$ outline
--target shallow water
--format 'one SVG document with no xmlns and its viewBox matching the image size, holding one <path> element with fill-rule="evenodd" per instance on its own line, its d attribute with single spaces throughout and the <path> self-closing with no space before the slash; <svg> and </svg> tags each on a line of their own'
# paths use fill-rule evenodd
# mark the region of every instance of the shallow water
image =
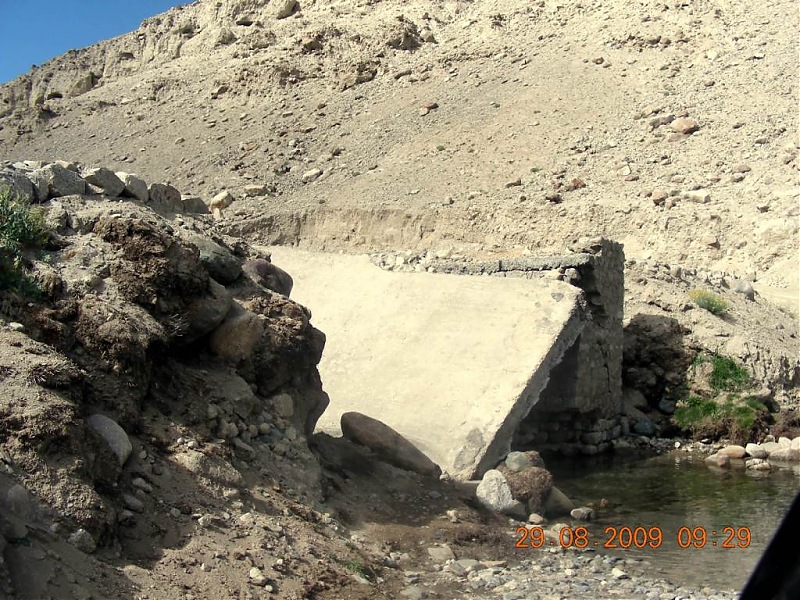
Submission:
<svg viewBox="0 0 800 600">
<path fill-rule="evenodd" d="M 705 467 L 703 456 L 679 451 L 656 457 L 636 460 L 612 456 L 589 459 L 573 459 L 563 462 L 547 461 L 558 487 L 578 504 L 596 504 L 602 499 L 607 500 L 610 507 L 598 510 L 598 519 L 588 524 L 590 547 L 602 547 L 608 542 L 630 546 L 606 551 L 620 556 L 647 560 L 653 567 L 650 575 L 694 587 L 708 586 L 722 590 L 741 590 L 800 487 L 800 468 L 781 468 L 764 476 L 738 468 L 723 470 Z M 634 541 L 626 530 L 620 538 L 621 527 L 640 528 Z M 656 547 L 659 533 L 662 541 L 660 547 Z"/>
</svg>

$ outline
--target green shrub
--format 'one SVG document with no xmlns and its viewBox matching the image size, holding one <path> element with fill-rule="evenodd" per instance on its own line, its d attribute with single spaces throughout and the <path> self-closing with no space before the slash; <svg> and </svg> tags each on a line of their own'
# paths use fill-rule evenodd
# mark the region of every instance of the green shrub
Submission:
<svg viewBox="0 0 800 600">
<path fill-rule="evenodd" d="M 711 292 L 703 290 L 692 290 L 689 294 L 690 299 L 699 307 L 702 308 L 715 315 L 720 315 L 725 313 L 729 307 L 729 303 L 720 296 Z"/>
<path fill-rule="evenodd" d="M 718 392 L 725 391 L 739 391 L 746 387 L 750 382 L 750 375 L 748 371 L 745 367 L 739 365 L 731 358 L 714 353 L 709 356 L 713 369 L 709 377 L 709 382 L 713 390 Z"/>
<path fill-rule="evenodd" d="M 676 424 L 685 428 L 690 428 L 699 424 L 705 420 L 715 418 L 719 412 L 719 407 L 715 401 L 702 398 L 691 394 L 683 403 L 676 408 L 673 418 Z"/>
<path fill-rule="evenodd" d="M 40 249 L 46 240 L 47 233 L 42 212 L 33 208 L 7 188 L 0 188 L 0 289 L 9 289 L 31 296 L 38 288 L 25 271 L 23 252 L 28 249 Z"/>
</svg>

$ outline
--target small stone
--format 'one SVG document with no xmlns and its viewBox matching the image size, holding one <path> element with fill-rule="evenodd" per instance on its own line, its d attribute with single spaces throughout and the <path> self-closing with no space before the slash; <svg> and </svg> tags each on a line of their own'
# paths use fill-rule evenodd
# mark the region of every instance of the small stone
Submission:
<svg viewBox="0 0 800 600">
<path fill-rule="evenodd" d="M 570 512 L 570 516 L 574 519 L 582 521 L 588 521 L 593 520 L 595 516 L 595 512 L 592 508 L 588 507 L 580 507 L 574 509 Z"/>
<path fill-rule="evenodd" d="M 265 587 L 268 582 L 267 578 L 260 569 L 256 567 L 252 567 L 249 571 L 249 579 L 252 584 L 259 587 Z"/>
<path fill-rule="evenodd" d="M 230 206 L 234 200 L 232 195 L 228 190 L 224 190 L 213 197 L 210 202 L 208 206 L 212 211 L 216 209 L 224 209 Z"/>
<path fill-rule="evenodd" d="M 614 567 L 611 572 L 612 576 L 616 579 L 620 580 L 629 578 L 628 574 L 616 567 Z"/>
<path fill-rule="evenodd" d="M 709 203 L 711 199 L 709 191 L 701 188 L 700 190 L 695 190 L 687 191 L 682 194 L 682 197 L 687 200 L 695 203 L 704 204 Z"/>
<path fill-rule="evenodd" d="M 690 118 L 680 117 L 671 122 L 670 127 L 677 133 L 688 135 L 696 132 L 699 128 L 699 123 L 695 120 Z"/>
<path fill-rule="evenodd" d="M 536 513 L 531 513 L 528 518 L 528 522 L 534 525 L 540 525 L 544 523 L 545 522 L 545 518 L 541 515 Z"/>
<path fill-rule="evenodd" d="M 22 324 L 18 322 L 11 322 L 7 325 L 11 330 L 19 332 L 24 332 L 25 328 L 26 327 Z"/>
<path fill-rule="evenodd" d="M 132 445 L 128 436 L 124 430 L 114 421 L 104 415 L 98 414 L 94 414 L 87 418 L 86 422 L 88 426 L 99 434 L 107 443 L 118 459 L 120 465 L 123 466 L 128 459 L 132 451 Z"/>
<path fill-rule="evenodd" d="M 304 183 L 309 183 L 314 181 L 320 177 L 323 173 L 322 169 L 316 168 L 310 170 L 305 172 L 301 177 L 301 181 Z"/>
<path fill-rule="evenodd" d="M 127 508 L 135 512 L 140 513 L 144 512 L 145 507 L 143 502 L 135 496 L 128 494 L 123 494 L 122 496 L 123 502 Z"/>
<path fill-rule="evenodd" d="M 748 455 L 754 458 L 763 459 L 767 459 L 768 455 L 767 451 L 758 444 L 749 443 L 745 446 L 745 450 Z"/>
</svg>

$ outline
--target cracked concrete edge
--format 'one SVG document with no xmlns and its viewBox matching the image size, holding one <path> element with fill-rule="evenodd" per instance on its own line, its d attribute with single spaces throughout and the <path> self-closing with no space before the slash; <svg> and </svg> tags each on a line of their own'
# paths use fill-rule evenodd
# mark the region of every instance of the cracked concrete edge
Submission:
<svg viewBox="0 0 800 600">
<path fill-rule="evenodd" d="M 550 379 L 551 370 L 560 363 L 568 349 L 577 342 L 589 318 L 586 312 L 584 294 L 577 298 L 569 319 L 539 366 L 532 374 L 525 388 L 519 395 L 504 421 L 495 433 L 492 440 L 487 444 L 480 430 L 475 429 L 468 435 L 467 444 L 459 453 L 456 463 L 460 463 L 464 467 L 455 467 L 459 470 L 449 474 L 455 479 L 464 480 L 480 479 L 486 471 L 493 468 L 510 452 L 513 436 L 522 421 L 539 400 Z"/>
</svg>

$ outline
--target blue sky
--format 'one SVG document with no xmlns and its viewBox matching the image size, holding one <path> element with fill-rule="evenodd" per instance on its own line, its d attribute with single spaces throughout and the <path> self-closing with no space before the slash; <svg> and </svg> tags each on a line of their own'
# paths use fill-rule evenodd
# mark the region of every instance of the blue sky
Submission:
<svg viewBox="0 0 800 600">
<path fill-rule="evenodd" d="M 136 29 L 144 19 L 190 1 L 159 0 L 0 0 L 0 83 L 8 81 L 30 70 L 33 64 L 40 64 L 71 49 L 77 49 Z"/>
</svg>

